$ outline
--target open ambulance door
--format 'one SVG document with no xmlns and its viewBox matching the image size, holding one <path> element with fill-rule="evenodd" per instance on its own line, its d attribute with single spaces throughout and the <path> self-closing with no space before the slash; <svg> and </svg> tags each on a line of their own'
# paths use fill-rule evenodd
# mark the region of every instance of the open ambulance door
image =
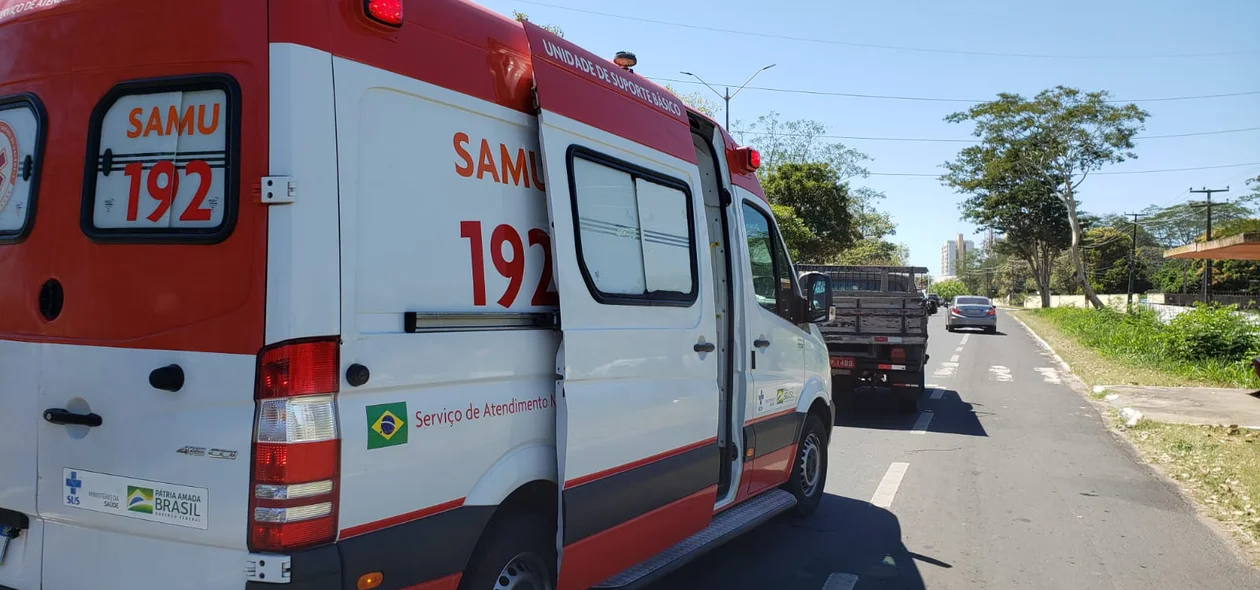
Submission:
<svg viewBox="0 0 1260 590">
<path fill-rule="evenodd" d="M 559 297 L 563 337 L 557 359 L 557 456 L 561 496 L 559 529 L 562 552 L 559 588 L 585 588 L 667 549 L 708 525 L 713 514 L 720 462 L 717 438 L 719 409 L 717 332 L 699 171 L 686 110 L 676 97 L 643 79 L 527 22 L 537 95 L 556 284 Z"/>
</svg>

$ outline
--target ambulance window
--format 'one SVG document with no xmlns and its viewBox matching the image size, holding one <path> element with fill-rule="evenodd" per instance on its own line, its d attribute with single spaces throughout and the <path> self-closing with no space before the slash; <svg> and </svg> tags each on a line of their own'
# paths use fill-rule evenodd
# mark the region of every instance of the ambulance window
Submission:
<svg viewBox="0 0 1260 590">
<path fill-rule="evenodd" d="M 659 304 L 688 306 L 695 301 L 697 289 L 691 197 L 685 183 L 591 152 L 576 148 L 571 150 L 570 165 L 573 210 L 576 224 L 579 262 L 588 287 L 599 302 L 612 304 Z"/>
<path fill-rule="evenodd" d="M 90 123 L 81 223 L 84 232 L 97 241 L 142 241 L 215 243 L 227 237 L 235 221 L 237 196 L 236 151 L 237 108 L 235 83 L 224 75 L 173 80 L 125 83 L 112 89 L 96 107 Z"/>
<path fill-rule="evenodd" d="M 19 95 L 0 99 L 0 244 L 20 241 L 29 233 L 34 220 L 38 178 L 41 161 L 44 121 L 42 105 L 33 95 Z"/>
<path fill-rule="evenodd" d="M 764 212 L 745 202 L 743 206 L 743 214 L 750 266 L 750 275 L 753 281 L 754 295 L 759 305 L 768 311 L 775 313 L 786 319 L 791 317 L 789 305 L 794 288 L 792 269 L 786 250 L 770 219 Z"/>
</svg>

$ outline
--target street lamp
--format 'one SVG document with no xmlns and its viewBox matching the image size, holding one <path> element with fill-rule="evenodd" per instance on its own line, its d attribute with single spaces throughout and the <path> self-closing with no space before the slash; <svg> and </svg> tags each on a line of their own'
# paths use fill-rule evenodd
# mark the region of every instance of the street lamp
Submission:
<svg viewBox="0 0 1260 590">
<path fill-rule="evenodd" d="M 758 74 L 775 66 L 777 64 L 771 64 L 761 68 L 753 73 L 745 82 L 736 89 L 735 93 L 732 94 L 729 86 L 725 88 L 725 93 L 719 92 L 714 88 L 698 76 L 690 72 L 679 72 L 682 74 L 696 78 L 700 83 L 707 87 L 724 100 L 724 106 L 726 122 L 726 129 L 730 132 L 730 117 L 729 104 L 730 100 L 749 84 Z"/>
</svg>

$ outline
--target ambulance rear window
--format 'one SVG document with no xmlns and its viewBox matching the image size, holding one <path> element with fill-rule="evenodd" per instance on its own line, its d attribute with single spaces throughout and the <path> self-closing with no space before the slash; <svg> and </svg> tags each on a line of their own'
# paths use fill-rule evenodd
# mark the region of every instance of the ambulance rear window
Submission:
<svg viewBox="0 0 1260 590">
<path fill-rule="evenodd" d="M 44 124 L 44 112 L 37 98 L 31 95 L 18 95 L 0 98 L 0 243 L 15 243 L 26 237 L 34 221 L 38 176 L 41 162 Z"/>
<path fill-rule="evenodd" d="M 572 203 L 577 232 L 577 245 L 579 264 L 590 291 L 596 300 L 606 304 L 691 306 L 697 295 L 695 244 L 690 191 L 684 182 L 583 148 L 573 147 L 568 155 Z"/>
<path fill-rule="evenodd" d="M 112 89 L 95 108 L 90 125 L 81 222 L 84 232 L 97 241 L 141 241 L 215 243 L 228 237 L 235 221 L 237 201 L 236 157 L 238 132 L 238 92 L 235 83 L 225 75 L 201 77 L 127 82 Z"/>
</svg>

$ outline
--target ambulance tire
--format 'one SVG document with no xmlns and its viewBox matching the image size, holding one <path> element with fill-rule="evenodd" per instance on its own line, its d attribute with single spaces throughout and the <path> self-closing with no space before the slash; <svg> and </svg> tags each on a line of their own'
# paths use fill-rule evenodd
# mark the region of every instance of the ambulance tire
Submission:
<svg viewBox="0 0 1260 590">
<path fill-rule="evenodd" d="M 827 452 L 828 429 L 824 428 L 823 422 L 817 415 L 809 414 L 805 420 L 797 446 L 789 481 L 782 487 L 796 498 L 795 514 L 801 517 L 808 517 L 815 512 L 822 498 L 826 480 L 828 459 Z"/>
<path fill-rule="evenodd" d="M 554 543 L 554 522 L 549 522 L 544 511 L 515 510 L 496 522 L 479 543 L 459 584 L 459 590 L 494 590 L 504 577 L 520 577 L 538 581 L 527 587 L 555 590 L 557 578 L 555 567 L 557 559 Z"/>
</svg>

